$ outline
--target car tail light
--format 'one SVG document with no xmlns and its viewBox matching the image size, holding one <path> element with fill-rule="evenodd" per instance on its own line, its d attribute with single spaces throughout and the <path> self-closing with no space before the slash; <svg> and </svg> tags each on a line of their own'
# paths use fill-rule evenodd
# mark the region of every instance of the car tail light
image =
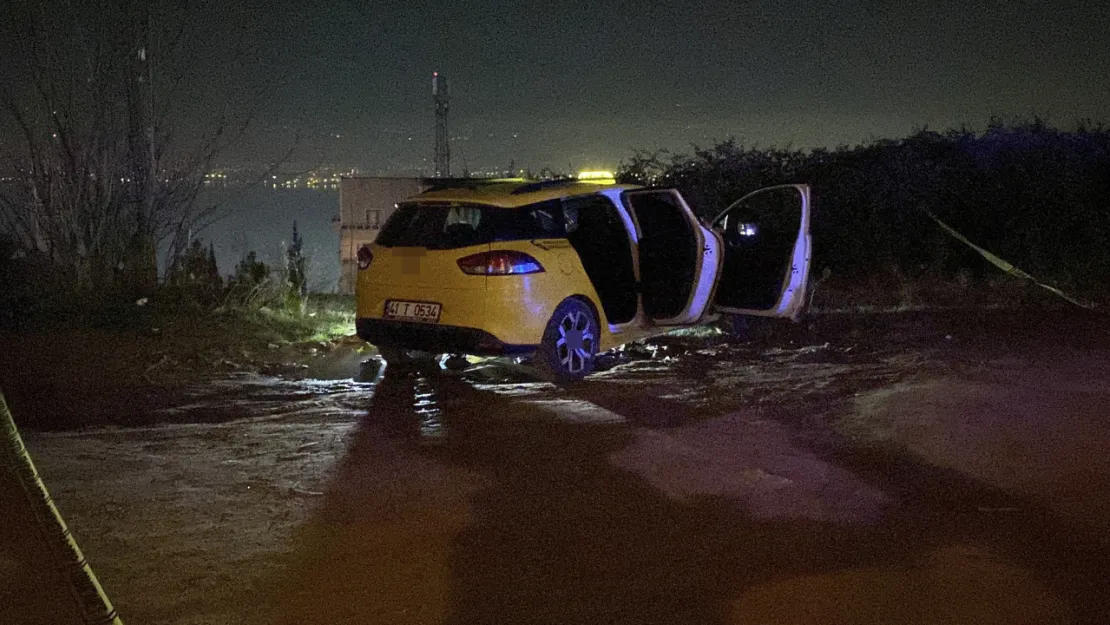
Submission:
<svg viewBox="0 0 1110 625">
<path fill-rule="evenodd" d="M 464 273 L 475 275 L 517 275 L 544 272 L 544 269 L 536 259 L 529 255 L 522 252 L 507 250 L 500 250 L 471 255 L 458 260 L 457 264 Z"/>
<path fill-rule="evenodd" d="M 358 249 L 357 256 L 357 265 L 359 270 L 364 270 L 369 267 L 373 259 L 373 255 L 368 245 L 363 245 Z"/>
</svg>

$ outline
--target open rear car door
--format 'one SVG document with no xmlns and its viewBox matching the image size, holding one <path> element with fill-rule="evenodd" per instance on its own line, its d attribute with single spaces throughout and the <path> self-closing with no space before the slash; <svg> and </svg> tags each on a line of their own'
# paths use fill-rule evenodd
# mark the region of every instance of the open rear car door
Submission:
<svg viewBox="0 0 1110 625">
<path fill-rule="evenodd" d="M 710 304 L 709 297 L 721 264 L 719 244 L 711 232 L 703 227 L 678 191 L 671 189 L 647 189 L 624 192 L 624 199 L 638 230 L 638 261 L 643 310 L 655 325 L 686 325 L 700 320 Z"/>
<path fill-rule="evenodd" d="M 764 188 L 750 193 L 731 205 L 713 220 L 712 227 L 723 236 L 724 260 L 714 299 L 715 311 L 725 313 L 798 319 L 806 303 L 811 250 L 810 223 L 811 197 L 809 185 L 789 184 Z"/>
</svg>

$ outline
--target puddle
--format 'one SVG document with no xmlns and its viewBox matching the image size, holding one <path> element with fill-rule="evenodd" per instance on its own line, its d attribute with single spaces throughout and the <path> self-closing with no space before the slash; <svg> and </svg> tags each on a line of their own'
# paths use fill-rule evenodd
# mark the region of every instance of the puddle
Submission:
<svg viewBox="0 0 1110 625">
<path fill-rule="evenodd" d="M 343 415 L 352 419 L 365 409 L 375 387 L 375 382 L 360 382 L 350 379 L 345 380 L 289 379 L 250 373 L 236 373 L 187 389 L 188 402 L 156 411 L 156 420 L 178 422 L 216 422 L 236 420 L 309 420 Z"/>
</svg>

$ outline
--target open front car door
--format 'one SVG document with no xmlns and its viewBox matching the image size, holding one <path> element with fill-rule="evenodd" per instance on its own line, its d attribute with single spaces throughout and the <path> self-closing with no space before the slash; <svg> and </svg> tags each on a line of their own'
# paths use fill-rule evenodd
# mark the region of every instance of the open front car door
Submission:
<svg viewBox="0 0 1110 625">
<path fill-rule="evenodd" d="M 811 197 L 809 185 L 791 184 L 764 188 L 746 195 L 718 215 L 712 222 L 714 229 L 721 234 L 724 244 L 724 262 L 717 286 L 714 304 L 716 312 L 797 319 L 805 306 L 811 253 L 810 221 Z"/>
</svg>

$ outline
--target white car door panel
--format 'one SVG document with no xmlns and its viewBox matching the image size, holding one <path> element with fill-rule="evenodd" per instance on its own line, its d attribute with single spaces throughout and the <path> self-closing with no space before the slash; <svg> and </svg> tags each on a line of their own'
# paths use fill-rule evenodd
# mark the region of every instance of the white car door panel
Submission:
<svg viewBox="0 0 1110 625">
<path fill-rule="evenodd" d="M 807 291 L 812 245 L 809 229 L 811 206 L 811 193 L 808 185 L 790 184 L 764 188 L 748 194 L 730 206 L 713 220 L 712 224 L 723 240 L 724 260 L 714 299 L 714 311 L 726 313 L 798 319 L 807 301 Z"/>
<path fill-rule="evenodd" d="M 679 193 L 672 189 L 629 190 L 623 194 L 624 203 L 635 223 L 638 246 L 638 275 L 644 313 L 655 325 L 682 325 L 696 323 L 706 311 L 722 262 L 721 247 L 717 237 L 702 226 Z"/>
</svg>

